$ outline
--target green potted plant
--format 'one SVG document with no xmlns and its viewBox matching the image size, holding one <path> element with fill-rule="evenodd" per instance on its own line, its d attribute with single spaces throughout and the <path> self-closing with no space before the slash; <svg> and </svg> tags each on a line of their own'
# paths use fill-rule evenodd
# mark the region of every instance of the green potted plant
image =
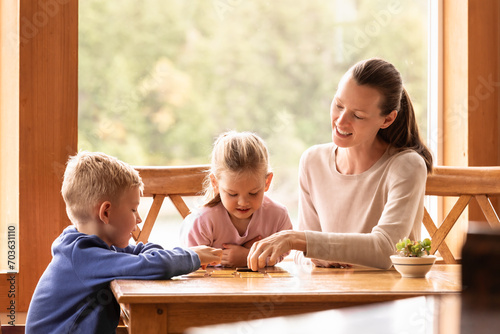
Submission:
<svg viewBox="0 0 500 334">
<path fill-rule="evenodd" d="M 415 241 L 405 238 L 396 244 L 397 254 L 391 256 L 391 260 L 396 270 L 404 277 L 416 278 L 419 277 L 425 277 L 436 260 L 436 256 L 430 254 L 431 244 L 431 240 L 427 238 L 422 241 Z"/>
</svg>

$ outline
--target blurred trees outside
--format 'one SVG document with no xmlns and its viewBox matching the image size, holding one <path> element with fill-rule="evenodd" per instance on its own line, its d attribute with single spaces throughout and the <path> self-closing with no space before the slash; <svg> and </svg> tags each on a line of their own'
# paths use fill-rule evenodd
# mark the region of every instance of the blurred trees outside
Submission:
<svg viewBox="0 0 500 334">
<path fill-rule="evenodd" d="M 272 188 L 272 197 L 287 205 L 293 216 L 297 205 L 297 173 L 300 154 L 311 145 L 332 141 L 329 108 L 339 80 L 348 68 L 361 59 L 379 56 L 391 62 L 401 71 L 405 85 L 413 99 L 423 138 L 426 134 L 427 104 L 427 0 L 300 0 L 253 0 L 80 0 L 79 7 L 79 149 L 107 152 L 133 165 L 183 165 L 208 163 L 213 141 L 221 132 L 231 129 L 256 132 L 267 142 L 275 175 Z"/>
</svg>

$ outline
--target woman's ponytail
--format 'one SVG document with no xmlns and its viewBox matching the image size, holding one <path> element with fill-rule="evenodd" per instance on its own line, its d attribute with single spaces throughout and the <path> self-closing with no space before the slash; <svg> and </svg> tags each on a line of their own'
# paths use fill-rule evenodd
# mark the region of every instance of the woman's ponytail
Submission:
<svg viewBox="0 0 500 334">
<path fill-rule="evenodd" d="M 414 150 L 421 155 L 425 162 L 429 174 L 432 171 L 433 161 L 432 155 L 430 151 L 421 140 L 413 106 L 409 95 L 403 86 L 401 76 L 395 67 L 391 64 L 381 59 L 373 58 L 358 63 L 351 68 L 352 77 L 360 85 L 368 85 L 378 90 L 382 95 L 383 99 L 380 108 L 384 117 L 394 110 L 398 112 L 397 116 L 393 123 L 387 128 L 379 130 L 378 134 L 382 139 L 400 150 L 409 149 Z"/>
</svg>

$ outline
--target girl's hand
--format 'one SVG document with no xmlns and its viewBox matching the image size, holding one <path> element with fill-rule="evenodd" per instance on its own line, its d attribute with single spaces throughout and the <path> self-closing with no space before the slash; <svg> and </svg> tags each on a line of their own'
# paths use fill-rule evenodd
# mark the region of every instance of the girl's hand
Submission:
<svg viewBox="0 0 500 334">
<path fill-rule="evenodd" d="M 248 255 L 249 249 L 245 247 L 233 244 L 223 244 L 223 248 L 222 252 L 221 263 L 223 266 L 232 267 L 242 267 L 246 266 L 247 262 L 246 260 Z"/>
<path fill-rule="evenodd" d="M 200 246 L 191 247 L 190 249 L 196 252 L 200 258 L 201 266 L 204 270 L 205 269 L 207 265 L 216 265 L 220 263 L 221 263 L 222 251 L 223 253 L 222 249 L 218 249 L 210 247 L 204 245 L 200 245 Z"/>
<path fill-rule="evenodd" d="M 232 267 L 245 267 L 247 264 L 247 258 L 249 250 L 254 243 L 263 238 L 260 236 L 258 236 L 248 241 L 244 245 L 240 246 L 233 244 L 223 244 L 223 250 L 222 254 L 221 263 L 223 266 Z"/>
<path fill-rule="evenodd" d="M 253 246 L 254 243 L 260 240 L 262 240 L 262 235 L 261 237 L 260 235 L 248 241 L 244 244 L 242 246 L 249 249 Z"/>
</svg>

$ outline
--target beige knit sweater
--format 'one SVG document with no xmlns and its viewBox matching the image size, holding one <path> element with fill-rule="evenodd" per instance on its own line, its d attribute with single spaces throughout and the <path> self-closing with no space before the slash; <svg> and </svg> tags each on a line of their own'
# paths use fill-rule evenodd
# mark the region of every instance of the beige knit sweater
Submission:
<svg viewBox="0 0 500 334">
<path fill-rule="evenodd" d="M 302 155 L 299 172 L 299 229 L 306 231 L 307 248 L 306 257 L 387 269 L 391 267 L 390 255 L 394 254 L 396 242 L 405 237 L 420 239 L 424 195 L 427 173 L 424 159 L 412 149 L 397 153 L 391 146 L 384 154 L 369 170 L 357 175 L 343 175 L 338 172 L 335 165 L 336 146 L 331 143 L 311 147 Z"/>
</svg>

